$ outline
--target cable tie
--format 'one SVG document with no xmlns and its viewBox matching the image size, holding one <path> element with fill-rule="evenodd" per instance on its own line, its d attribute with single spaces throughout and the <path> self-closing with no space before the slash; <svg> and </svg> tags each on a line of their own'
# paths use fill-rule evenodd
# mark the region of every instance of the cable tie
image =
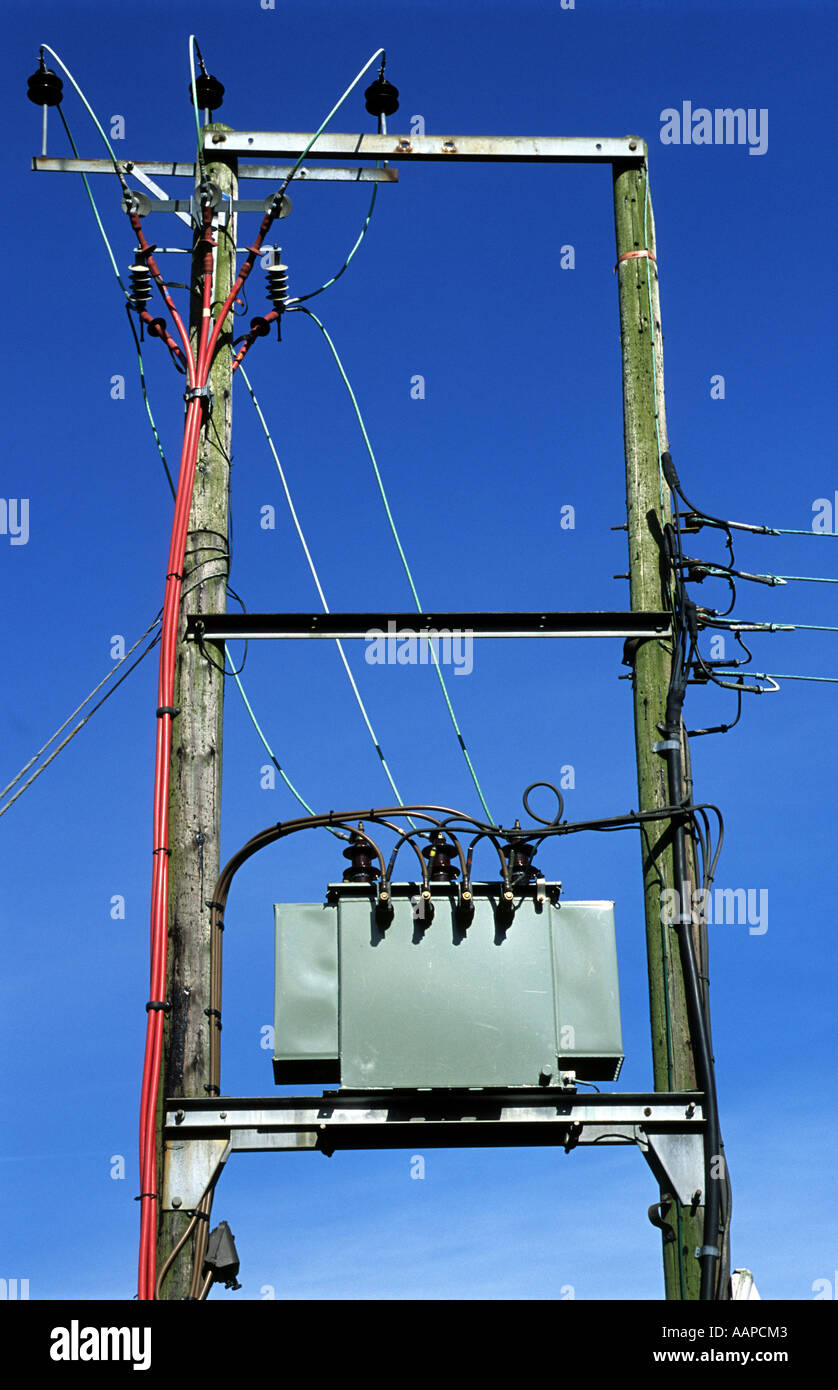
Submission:
<svg viewBox="0 0 838 1390">
<path fill-rule="evenodd" d="M 221 1019 L 221 1014 L 220 1010 L 213 1008 L 209 1007 L 204 1009 L 205 1016 L 214 1016 L 219 1019 Z"/>
<path fill-rule="evenodd" d="M 145 1199 L 158 1200 L 158 1195 L 155 1191 L 154 1193 L 142 1193 L 134 1197 L 134 1201 L 141 1201 Z"/>
<path fill-rule="evenodd" d="M 215 908 L 223 912 L 224 908 L 224 904 L 216 900 L 205 900 L 205 906 L 211 909 Z"/>
<path fill-rule="evenodd" d="M 171 715 L 173 717 L 177 716 L 181 711 L 180 707 L 168 706 L 159 706 L 156 711 L 156 716 L 160 718 L 167 714 Z"/>
<path fill-rule="evenodd" d="M 170 572 L 166 574 L 166 579 L 174 578 L 183 581 L 183 574 L 176 572 Z"/>
<path fill-rule="evenodd" d="M 153 850 L 153 856 L 159 853 L 163 853 L 170 857 L 171 855 L 171 849 L 161 847 Z"/>
<path fill-rule="evenodd" d="M 171 1002 L 167 1001 L 161 1001 L 153 1000 L 148 1002 L 145 1007 L 147 1012 L 152 1011 L 162 1011 L 167 1013 L 170 1012 L 172 1007 Z"/>
<path fill-rule="evenodd" d="M 639 258 L 647 258 L 656 263 L 656 255 L 647 249 L 642 249 L 623 253 L 618 259 L 613 270 L 615 274 L 619 265 L 623 262 L 627 260 Z"/>
<path fill-rule="evenodd" d="M 188 1214 L 194 1219 L 202 1219 L 209 1223 L 211 1218 L 208 1213 L 198 1210 L 194 1210 Z"/>
<path fill-rule="evenodd" d="M 207 1094 L 217 1096 L 221 1094 L 220 1089 L 218 1086 L 211 1084 L 205 1084 L 203 1088 Z"/>
</svg>

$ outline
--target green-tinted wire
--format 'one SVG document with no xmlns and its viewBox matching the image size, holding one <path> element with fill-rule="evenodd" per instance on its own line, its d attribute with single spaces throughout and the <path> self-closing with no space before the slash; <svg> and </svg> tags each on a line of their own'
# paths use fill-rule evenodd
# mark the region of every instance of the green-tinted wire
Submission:
<svg viewBox="0 0 838 1390">
<path fill-rule="evenodd" d="M 295 175 L 315 142 L 372 64 L 379 56 L 384 54 L 384 49 L 380 48 L 371 57 L 333 107 L 299 156 L 290 173 L 283 181 L 280 188 L 280 192 L 284 191 Z"/>
<path fill-rule="evenodd" d="M 86 175 L 83 171 L 80 176 L 83 182 L 96 221 L 107 251 L 115 276 L 120 286 L 127 299 L 128 291 L 120 275 L 112 248 L 106 233 Z M 60 104 L 57 109 L 61 121 L 75 157 L 78 158 L 78 150 Z"/>
<path fill-rule="evenodd" d="M 838 538 L 838 531 L 830 531 L 816 532 L 809 529 L 783 528 L 766 527 L 765 530 L 770 534 L 789 534 Z"/>
<path fill-rule="evenodd" d="M 411 591 L 417 611 L 421 614 L 423 609 L 392 513 L 373 449 L 354 393 L 334 344 L 323 323 L 310 309 L 300 304 L 299 310 L 315 321 L 329 346 L 352 403 L 372 465 L 389 524 Z M 429 647 L 451 721 L 481 803 L 490 823 L 494 823 L 456 718 L 447 687 L 438 662 L 433 642 L 429 641 Z"/>
<path fill-rule="evenodd" d="M 312 815 L 316 814 L 313 809 L 305 800 L 288 777 L 278 761 L 253 711 L 240 679 L 239 673 L 233 666 L 229 673 L 233 676 L 245 706 L 255 729 L 267 753 L 289 790 L 303 808 Z"/>
<path fill-rule="evenodd" d="M 838 578 L 802 576 L 796 575 L 777 575 L 769 577 L 780 579 L 787 581 L 813 582 L 834 583 L 838 583 Z"/>
<path fill-rule="evenodd" d="M 240 366 L 239 372 L 251 397 L 276 466 L 289 510 L 322 606 L 325 613 L 330 611 L 320 579 L 299 521 L 287 481 L 268 426 L 252 386 L 244 368 Z M 358 706 L 388 781 L 400 805 L 405 804 L 394 780 L 382 748 L 368 714 L 347 658 L 341 641 L 335 638 L 335 643 Z"/>
<path fill-rule="evenodd" d="M 821 677 L 805 675 L 772 673 L 744 672 L 738 670 L 731 672 L 720 670 L 714 674 L 726 678 L 738 678 L 743 675 L 752 679 L 761 680 L 769 679 L 776 680 L 796 680 L 829 683 L 838 683 L 838 677 Z"/>
<path fill-rule="evenodd" d="M 191 80 L 190 89 L 195 118 L 197 139 L 197 156 L 201 171 L 202 182 L 206 180 L 206 170 L 202 145 L 202 129 L 197 102 L 196 81 L 194 59 L 195 35 L 190 35 L 188 44 Z"/>
<path fill-rule="evenodd" d="M 176 490 L 152 412 L 147 391 L 141 343 L 129 309 L 127 315 L 134 340 L 137 354 L 142 395 L 149 422 L 162 462 L 172 497 L 176 498 Z"/>
<path fill-rule="evenodd" d="M 838 578 L 828 577 L 789 575 L 784 575 L 768 573 L 751 576 L 753 580 L 761 580 L 771 582 L 787 582 L 792 581 L 807 582 L 838 583 Z M 711 575 L 721 577 L 725 577 L 729 571 L 723 568 L 709 565 L 701 567 Z"/>
<path fill-rule="evenodd" d="M 82 90 L 67 67 L 52 48 L 45 44 L 40 44 L 41 52 L 46 51 L 55 59 L 72 85 L 94 123 L 107 149 L 114 166 L 115 171 L 125 192 L 128 192 L 128 186 L 119 165 L 113 149 L 103 128 Z"/>
<path fill-rule="evenodd" d="M 377 183 L 374 187 L 367 215 L 360 233 L 355 243 L 342 266 L 334 276 L 313 292 L 297 297 L 293 300 L 293 304 L 300 304 L 320 294 L 336 282 L 343 274 L 349 265 L 363 240 L 370 223 L 376 200 L 377 192 Z M 377 161 L 376 168 L 380 167 Z"/>
</svg>

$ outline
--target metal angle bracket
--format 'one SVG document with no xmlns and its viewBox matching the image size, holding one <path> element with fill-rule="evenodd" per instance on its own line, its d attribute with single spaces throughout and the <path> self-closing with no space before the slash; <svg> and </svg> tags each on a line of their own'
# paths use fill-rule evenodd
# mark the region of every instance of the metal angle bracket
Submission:
<svg viewBox="0 0 838 1390">
<path fill-rule="evenodd" d="M 686 1132 L 646 1133 L 638 1136 L 639 1145 L 652 1171 L 662 1188 L 674 1192 L 682 1206 L 689 1207 L 702 1196 L 705 1181 L 703 1137 L 699 1131 Z"/>
<path fill-rule="evenodd" d="M 231 1153 L 236 1151 L 253 1152 L 311 1149 L 317 1146 L 317 1134 L 310 1131 L 263 1131 L 243 1128 L 230 1130 L 229 1136 L 188 1135 L 177 1139 L 167 1138 L 164 1153 L 163 1210 L 191 1211 L 197 1208 L 202 1198 L 209 1189 L 214 1187 Z"/>
</svg>

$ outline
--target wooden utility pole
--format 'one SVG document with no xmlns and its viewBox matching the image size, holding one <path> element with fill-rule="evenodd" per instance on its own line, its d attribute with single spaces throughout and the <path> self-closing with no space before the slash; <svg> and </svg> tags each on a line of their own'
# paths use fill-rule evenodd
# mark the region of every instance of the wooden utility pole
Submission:
<svg viewBox="0 0 838 1390">
<path fill-rule="evenodd" d="M 226 586 L 229 569 L 229 489 L 232 412 L 232 340 L 235 322 L 232 312 L 221 334 L 209 381 L 214 396 L 202 430 L 186 545 L 175 686 L 175 705 L 181 711 L 173 723 L 170 824 L 167 1000 L 172 1004 L 165 1027 L 159 1098 L 205 1095 L 209 1072 L 209 1028 L 215 1021 L 208 1018 L 210 945 L 208 905 L 220 868 L 220 828 L 224 678 L 195 643 L 184 641 L 187 613 L 223 613 L 226 609 Z M 232 287 L 236 271 L 236 216 L 224 199 L 214 221 L 216 271 L 213 309 L 216 313 Z M 180 1212 L 160 1212 L 158 1220 L 158 1270 L 187 1226 L 190 1217 Z M 189 1257 L 176 1260 L 160 1289 L 161 1300 L 187 1299 L 192 1266 Z M 236 158 L 213 158 L 206 165 L 207 178 L 231 200 L 237 196 Z M 202 249 L 199 245 L 192 259 L 190 328 L 194 348 L 201 324 Z M 198 1226 L 198 1240 L 205 1240 L 206 1221 Z M 223 651 L 212 657 L 222 666 Z M 223 131 L 228 128 L 219 124 L 206 129 Z"/>
<path fill-rule="evenodd" d="M 661 486 L 659 452 L 667 449 L 657 268 L 655 256 L 654 222 L 648 197 L 646 147 L 643 160 L 614 162 L 613 179 L 622 354 L 626 485 L 631 606 L 634 611 L 670 608 L 669 582 L 663 546 L 663 524 L 670 519 L 665 487 Z M 662 924 L 662 890 L 676 887 L 669 821 L 650 822 L 641 830 L 654 1086 L 659 1091 L 694 1090 L 697 1085 L 676 927 Z M 669 804 L 666 762 L 653 746 L 661 742 L 671 667 L 670 653 L 660 640 L 640 641 L 634 655 L 634 708 L 639 810 L 655 810 Z M 694 1300 L 699 1296 L 700 1267 L 694 1252 L 703 1242 L 703 1211 L 692 1213 L 672 1198 L 667 1211 L 662 1191 L 661 1215 L 673 1234 L 664 1229 L 663 1254 L 666 1298 Z"/>
</svg>

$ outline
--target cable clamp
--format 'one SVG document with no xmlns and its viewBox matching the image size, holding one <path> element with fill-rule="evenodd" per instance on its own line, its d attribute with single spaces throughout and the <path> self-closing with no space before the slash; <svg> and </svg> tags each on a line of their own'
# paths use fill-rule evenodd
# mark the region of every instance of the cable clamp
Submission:
<svg viewBox="0 0 838 1390">
<path fill-rule="evenodd" d="M 209 410 L 211 414 L 214 400 L 214 391 L 208 383 L 207 385 L 188 388 L 184 393 L 183 399 L 188 403 L 192 400 L 198 398 L 207 399 Z"/>
<path fill-rule="evenodd" d="M 155 1191 L 154 1193 L 142 1193 L 134 1197 L 134 1201 L 141 1201 L 145 1199 L 158 1200 L 158 1195 Z"/>
<path fill-rule="evenodd" d="M 171 1002 L 167 1001 L 159 1001 L 153 1000 L 146 1003 L 146 1012 L 157 1011 L 170 1012 L 172 1007 Z"/>
<path fill-rule="evenodd" d="M 715 1246 L 705 1245 L 704 1246 L 696 1247 L 695 1254 L 696 1260 L 706 1256 L 711 1256 L 718 1259 L 720 1253 L 719 1248 Z"/>
<path fill-rule="evenodd" d="M 667 751 L 676 750 L 680 749 L 680 744 L 679 740 L 673 739 L 666 740 L 653 743 L 652 748 L 654 752 L 659 753 Z"/>
<path fill-rule="evenodd" d="M 153 850 L 153 856 L 159 853 L 163 853 L 169 857 L 171 856 L 171 850 L 165 847 L 161 847 Z"/>
<path fill-rule="evenodd" d="M 204 1009 L 204 1014 L 209 1017 L 213 1016 L 221 1020 L 221 1011 L 214 1008 L 209 1007 Z"/>
<path fill-rule="evenodd" d="M 656 264 L 656 255 L 647 249 L 641 249 L 639 250 L 631 251 L 624 253 L 619 257 L 613 269 L 613 273 L 616 273 L 618 266 L 625 261 L 640 258 L 647 258 L 651 260 Z"/>
<path fill-rule="evenodd" d="M 167 714 L 172 716 L 173 718 L 178 715 L 181 711 L 180 707 L 168 706 L 159 706 L 156 711 L 156 716 L 160 718 Z"/>
<path fill-rule="evenodd" d="M 203 1089 L 208 1094 L 217 1096 L 221 1094 L 220 1089 L 218 1086 L 211 1084 L 205 1084 Z"/>
</svg>

